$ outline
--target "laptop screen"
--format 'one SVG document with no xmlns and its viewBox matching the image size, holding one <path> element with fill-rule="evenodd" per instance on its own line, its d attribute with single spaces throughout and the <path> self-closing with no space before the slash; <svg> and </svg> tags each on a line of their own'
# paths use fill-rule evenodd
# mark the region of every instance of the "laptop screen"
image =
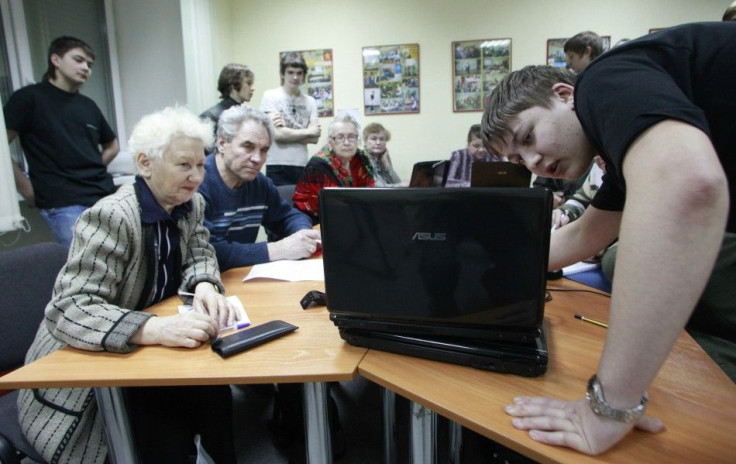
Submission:
<svg viewBox="0 0 736 464">
<path fill-rule="evenodd" d="M 424 161 L 415 163 L 413 167 L 409 185 L 411 187 L 444 187 L 447 179 L 447 173 L 449 164 L 449 160 L 441 160 L 439 161 Z"/>
<path fill-rule="evenodd" d="M 320 191 L 322 244 L 328 309 L 331 313 L 377 320 L 474 327 L 505 327 L 523 330 L 542 327 L 551 212 L 551 193 L 545 189 L 486 188 L 462 189 L 409 188 L 383 189 L 333 188 Z"/>
<path fill-rule="evenodd" d="M 524 165 L 507 162 L 477 162 L 472 164 L 471 169 L 471 187 L 530 187 L 532 174 Z"/>
</svg>

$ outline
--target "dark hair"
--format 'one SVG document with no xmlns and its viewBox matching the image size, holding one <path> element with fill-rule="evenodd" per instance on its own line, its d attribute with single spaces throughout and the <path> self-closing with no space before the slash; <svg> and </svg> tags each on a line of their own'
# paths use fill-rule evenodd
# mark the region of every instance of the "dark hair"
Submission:
<svg viewBox="0 0 736 464">
<path fill-rule="evenodd" d="M 490 147 L 493 142 L 504 144 L 503 137 L 510 131 L 509 122 L 521 112 L 535 106 L 550 108 L 554 92 L 552 88 L 557 83 L 563 83 L 575 86 L 576 74 L 568 69 L 543 65 L 532 65 L 511 73 L 501 80 L 489 97 L 481 120 L 484 144 L 493 154 L 499 154 Z"/>
<path fill-rule="evenodd" d="M 602 39 L 595 33 L 591 31 L 586 31 L 576 34 L 565 42 L 563 49 L 566 54 L 569 51 L 581 55 L 585 54 L 588 46 L 591 50 L 590 59 L 594 59 L 603 53 L 603 46 Z"/>
<path fill-rule="evenodd" d="M 467 140 L 468 144 L 472 141 L 473 138 L 477 138 L 482 139 L 481 126 L 480 124 L 473 124 L 470 128 L 467 136 Z"/>
<path fill-rule="evenodd" d="M 726 10 L 723 15 L 722 20 L 725 21 L 736 21 L 736 1 L 735 1 L 731 3 L 731 4 Z"/>
<path fill-rule="evenodd" d="M 95 60 L 96 56 L 91 47 L 86 43 L 80 39 L 69 36 L 63 36 L 53 40 L 49 47 L 47 57 L 47 70 L 43 75 L 42 80 L 49 80 L 56 77 L 56 69 L 51 60 L 51 55 L 55 55 L 62 57 L 69 51 L 76 48 L 80 48 L 91 58 Z"/>
<path fill-rule="evenodd" d="M 287 67 L 299 68 L 303 70 L 305 77 L 308 71 L 308 68 L 304 59 L 300 53 L 296 52 L 290 52 L 285 54 L 282 58 L 280 62 L 280 76 L 284 75 Z"/>
<path fill-rule="evenodd" d="M 229 96 L 232 90 L 240 91 L 242 84 L 243 78 L 253 78 L 254 76 L 253 72 L 245 65 L 230 63 L 225 66 L 221 71 L 218 80 L 218 86 L 217 88 L 220 93 L 220 98 L 225 98 Z"/>
</svg>

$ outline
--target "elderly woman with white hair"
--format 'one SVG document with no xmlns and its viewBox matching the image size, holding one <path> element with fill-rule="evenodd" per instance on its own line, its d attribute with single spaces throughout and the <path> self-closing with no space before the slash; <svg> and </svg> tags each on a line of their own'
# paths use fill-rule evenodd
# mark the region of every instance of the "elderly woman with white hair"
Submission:
<svg viewBox="0 0 736 464">
<path fill-rule="evenodd" d="M 144 117 L 134 129 L 129 144 L 139 172 L 133 184 L 123 186 L 115 193 L 99 201 L 83 213 L 77 223 L 67 263 L 60 271 L 42 323 L 26 358 L 27 364 L 67 345 L 82 350 L 128 353 L 140 345 L 161 345 L 194 349 L 214 337 L 220 328 L 233 323 L 237 314 L 225 299 L 214 250 L 203 225 L 204 201 L 196 191 L 204 176 L 204 148 L 212 143 L 212 126 L 182 108 L 168 108 Z M 232 401 L 228 385 L 209 387 L 151 387 L 126 389 L 125 394 L 139 456 L 142 462 L 185 462 L 194 452 L 194 435 L 199 434 L 206 450 L 218 462 L 235 462 L 231 423 Z M 20 422 L 27 439 L 48 462 L 103 463 L 107 454 L 104 431 L 92 388 L 22 390 L 18 400 Z M 193 294 L 194 311 L 160 318 L 141 310 L 178 292 Z"/>
<path fill-rule="evenodd" d="M 296 186 L 293 199 L 296 207 L 310 216 L 315 224 L 319 222 L 319 207 L 318 194 L 321 189 L 327 187 L 372 187 L 376 185 L 374 169 L 373 165 L 362 149 L 358 148 L 360 140 L 360 125 L 349 113 L 341 113 L 333 119 L 328 128 L 328 144 L 311 157 L 305 168 L 305 172 Z"/>
</svg>

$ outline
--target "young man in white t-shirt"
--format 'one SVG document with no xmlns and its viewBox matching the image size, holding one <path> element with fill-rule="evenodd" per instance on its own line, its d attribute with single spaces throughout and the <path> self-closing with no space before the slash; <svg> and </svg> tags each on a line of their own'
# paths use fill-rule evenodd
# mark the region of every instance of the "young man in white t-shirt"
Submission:
<svg viewBox="0 0 736 464">
<path fill-rule="evenodd" d="M 318 121 L 317 105 L 315 99 L 302 93 L 299 87 L 303 84 L 307 71 L 307 66 L 302 56 L 298 53 L 288 53 L 282 59 L 280 65 L 281 86 L 264 92 L 260 110 L 269 115 L 274 125 L 274 140 L 267 156 L 266 175 L 277 185 L 296 184 L 301 177 L 308 159 L 307 144 L 317 143 L 321 134 L 321 128 Z"/>
</svg>

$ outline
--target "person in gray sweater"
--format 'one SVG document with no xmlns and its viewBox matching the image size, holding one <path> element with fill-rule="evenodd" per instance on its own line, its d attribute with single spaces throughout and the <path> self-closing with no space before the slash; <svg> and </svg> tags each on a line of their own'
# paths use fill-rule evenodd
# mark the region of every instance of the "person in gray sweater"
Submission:
<svg viewBox="0 0 736 464">
<path fill-rule="evenodd" d="M 129 353 L 142 344 L 194 348 L 214 337 L 220 328 L 232 324 L 237 313 L 225 299 L 214 250 L 203 225 L 204 200 L 196 191 L 203 178 L 205 146 L 212 143 L 212 126 L 182 108 L 168 108 L 143 118 L 134 130 L 128 145 L 137 163 L 138 174 L 134 183 L 123 187 L 85 211 L 77 222 L 68 260 L 58 275 L 44 318 L 26 358 L 26 364 L 68 345 L 83 350 Z M 195 433 L 200 433 L 204 446 L 217 462 L 235 462 L 231 424 L 231 401 L 229 387 L 174 387 L 128 388 L 125 393 L 135 439 L 141 462 L 184 462 L 191 453 Z M 27 439 L 48 462 L 103 463 L 108 453 L 103 428 L 92 388 L 51 388 L 21 391 L 18 402 L 20 423 Z M 159 318 L 141 310 L 175 294 L 179 291 L 194 293 L 192 312 Z"/>
</svg>

